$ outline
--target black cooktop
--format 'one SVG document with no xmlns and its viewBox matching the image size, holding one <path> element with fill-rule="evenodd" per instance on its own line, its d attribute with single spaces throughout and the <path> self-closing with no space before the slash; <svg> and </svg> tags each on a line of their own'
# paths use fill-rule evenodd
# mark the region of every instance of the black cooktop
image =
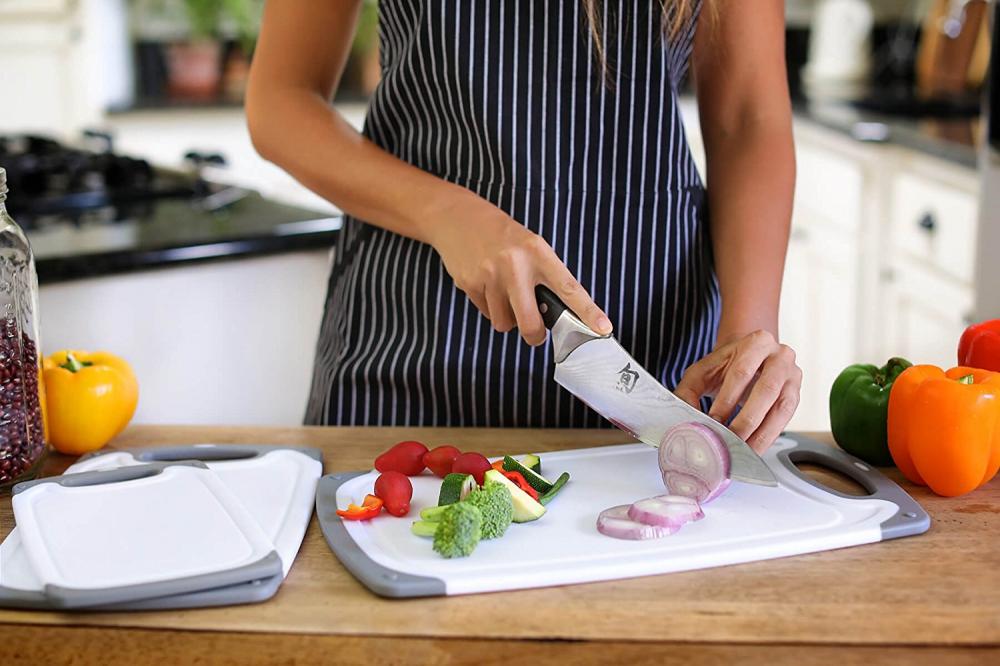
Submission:
<svg viewBox="0 0 1000 666">
<path fill-rule="evenodd" d="M 327 211 L 314 211 L 268 199 L 251 190 L 215 182 L 201 176 L 203 165 L 224 163 L 222 155 L 188 153 L 189 171 L 161 169 L 142 159 L 115 153 L 108 136 L 91 131 L 78 146 L 69 146 L 47 137 L 26 135 L 0 136 L 0 167 L 7 169 L 7 210 L 27 234 L 34 252 L 39 279 L 41 283 L 159 267 L 172 264 L 330 246 L 339 227 L 339 217 Z"/>
</svg>

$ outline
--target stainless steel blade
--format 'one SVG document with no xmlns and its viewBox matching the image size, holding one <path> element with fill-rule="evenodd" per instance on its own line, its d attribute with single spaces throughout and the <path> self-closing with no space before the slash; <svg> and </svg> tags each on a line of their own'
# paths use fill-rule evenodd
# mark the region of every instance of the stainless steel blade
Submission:
<svg viewBox="0 0 1000 666">
<path fill-rule="evenodd" d="M 609 337 L 580 338 L 574 348 L 556 356 L 555 378 L 557 382 L 614 424 L 647 444 L 657 447 L 668 429 L 678 423 L 695 421 L 707 425 L 720 435 L 731 456 L 731 479 L 769 486 L 777 485 L 773 473 L 751 447 L 728 428 L 678 398 L 645 370 L 617 341 Z M 554 337 L 559 332 L 553 328 Z"/>
</svg>

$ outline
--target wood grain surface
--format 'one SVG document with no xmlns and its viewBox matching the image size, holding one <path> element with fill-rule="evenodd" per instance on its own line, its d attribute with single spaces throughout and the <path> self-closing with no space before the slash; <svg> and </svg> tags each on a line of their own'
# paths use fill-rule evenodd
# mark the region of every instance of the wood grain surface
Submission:
<svg viewBox="0 0 1000 666">
<path fill-rule="evenodd" d="M 497 654 L 509 658 L 509 640 L 525 641 L 525 655 L 543 657 L 561 655 L 583 664 L 600 662 L 599 653 L 621 662 L 664 663 L 666 655 L 699 655 L 708 663 L 728 663 L 735 654 L 752 663 L 873 663 L 883 658 L 915 663 L 996 663 L 1000 644 L 1000 482 L 996 481 L 965 497 L 944 499 L 905 482 L 894 469 L 888 473 L 931 513 L 933 524 L 925 535 L 865 546 L 742 565 L 621 581 L 449 598 L 389 600 L 376 597 L 354 580 L 329 551 L 314 518 L 295 564 L 276 598 L 264 604 L 213 609 L 135 613 L 61 613 L 0 610 L 0 645 L 4 663 L 127 663 L 112 660 L 131 655 L 135 664 L 151 663 L 164 653 L 203 658 L 210 654 L 229 663 L 311 663 L 335 652 L 338 663 L 368 662 L 457 663 L 468 646 L 483 662 L 489 639 L 496 639 Z M 624 442 L 618 431 L 355 428 L 306 428 L 154 427 L 132 427 L 114 443 L 116 448 L 205 442 L 304 445 L 321 447 L 326 472 L 368 469 L 375 455 L 400 439 L 417 438 L 431 446 L 447 443 L 492 455 L 508 452 L 540 452 Z M 0 537 L 6 536 L 13 524 L 9 497 L 0 499 Z M 55 454 L 45 463 L 44 475 L 60 473 L 73 459 Z M 844 489 L 833 476 L 820 472 L 813 475 Z"/>
</svg>

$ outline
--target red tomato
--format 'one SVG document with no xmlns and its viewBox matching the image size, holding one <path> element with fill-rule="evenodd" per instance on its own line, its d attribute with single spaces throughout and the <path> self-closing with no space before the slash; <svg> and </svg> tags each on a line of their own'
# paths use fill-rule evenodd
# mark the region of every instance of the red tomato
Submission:
<svg viewBox="0 0 1000 666">
<path fill-rule="evenodd" d="M 479 485 L 483 484 L 485 472 L 492 468 L 488 459 L 481 454 L 472 452 L 468 452 L 460 455 L 456 458 L 451 470 L 454 473 L 472 474 Z"/>
<path fill-rule="evenodd" d="M 422 443 L 414 441 L 405 441 L 397 444 L 376 458 L 375 467 L 379 472 L 396 471 L 408 476 L 413 476 L 421 473 L 425 467 L 423 457 L 428 450 Z"/>
<path fill-rule="evenodd" d="M 438 477 L 443 478 L 452 471 L 452 467 L 455 460 L 461 453 L 456 447 L 448 445 L 443 445 L 435 448 L 424 454 L 422 460 L 423 464 L 433 472 Z"/>
<path fill-rule="evenodd" d="M 386 511 L 395 516 L 404 516 L 409 512 L 413 489 L 410 481 L 405 474 L 395 471 L 386 471 L 379 476 L 374 485 L 374 495 L 383 501 Z"/>
</svg>

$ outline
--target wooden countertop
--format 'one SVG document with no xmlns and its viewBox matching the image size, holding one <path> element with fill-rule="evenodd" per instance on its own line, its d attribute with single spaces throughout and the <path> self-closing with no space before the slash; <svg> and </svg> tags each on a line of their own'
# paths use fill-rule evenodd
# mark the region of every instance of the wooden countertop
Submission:
<svg viewBox="0 0 1000 666">
<path fill-rule="evenodd" d="M 496 663 L 529 657 L 580 663 L 662 663 L 669 658 L 710 662 L 793 663 L 1000 663 L 1000 480 L 963 498 L 943 499 L 908 484 L 893 469 L 890 474 L 932 514 L 932 528 L 925 535 L 866 546 L 721 568 L 620 581 L 450 598 L 387 600 L 372 595 L 346 572 L 328 549 L 314 518 L 293 568 L 275 598 L 263 604 L 203 610 L 133 613 L 69 613 L 0 611 L 0 649 L 4 664 L 72 663 L 77 664 L 145 664 L 213 659 L 222 663 L 446 663 L 470 661 Z M 432 446 L 445 443 L 487 454 L 565 449 L 622 442 L 624 436 L 616 431 L 359 428 L 258 428 L 133 426 L 114 443 L 116 447 L 198 443 L 274 443 L 321 447 L 327 472 L 367 469 L 377 452 L 402 439 L 418 438 Z M 0 498 L 0 538 L 14 526 L 9 497 Z M 55 454 L 45 463 L 44 475 L 60 473 L 73 459 Z"/>
</svg>

